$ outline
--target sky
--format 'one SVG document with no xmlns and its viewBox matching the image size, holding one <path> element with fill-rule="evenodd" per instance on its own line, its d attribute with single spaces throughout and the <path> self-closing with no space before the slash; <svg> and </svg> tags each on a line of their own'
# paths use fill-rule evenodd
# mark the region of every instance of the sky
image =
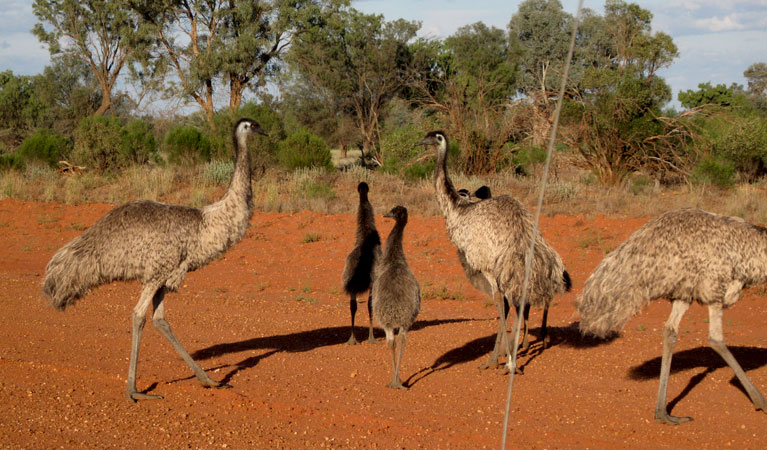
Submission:
<svg viewBox="0 0 767 450">
<path fill-rule="evenodd" d="M 662 31 L 670 35 L 679 49 L 679 56 L 670 67 L 660 72 L 672 88 L 674 99 L 679 91 L 696 88 L 699 83 L 708 82 L 729 85 L 733 82 L 746 85 L 743 73 L 753 62 L 767 62 L 767 0 L 638 0 L 638 4 L 653 13 L 652 32 Z M 422 25 L 419 35 L 432 38 L 446 38 L 462 26 L 480 21 L 489 26 L 506 29 L 511 17 L 517 10 L 520 1 L 502 0 L 355 0 L 352 6 L 366 13 L 383 14 L 387 20 L 403 19 L 420 21 Z M 40 73 L 50 60 L 49 53 L 30 32 L 36 21 L 32 8 L 32 0 L 0 0 L 0 72 L 11 69 L 15 74 L 28 75 Z M 584 0 L 584 6 L 602 14 L 604 1 Z M 574 15 L 577 7 L 577 0 L 562 0 L 564 9 Z"/>
</svg>

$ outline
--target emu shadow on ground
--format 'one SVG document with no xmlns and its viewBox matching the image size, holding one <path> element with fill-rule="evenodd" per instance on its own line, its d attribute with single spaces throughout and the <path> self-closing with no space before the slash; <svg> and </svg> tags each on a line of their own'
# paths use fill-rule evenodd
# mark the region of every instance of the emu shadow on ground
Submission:
<svg viewBox="0 0 767 450">
<path fill-rule="evenodd" d="M 671 411 L 675 405 L 685 397 L 710 374 L 719 369 L 728 367 L 726 363 L 712 348 L 700 346 L 696 348 L 674 353 L 674 360 L 669 372 L 674 373 L 700 368 L 705 368 L 705 370 L 693 376 L 683 390 L 673 399 L 668 404 L 668 410 Z M 727 346 L 736 358 L 745 372 L 762 367 L 767 359 L 767 349 L 763 348 L 747 346 Z M 633 380 L 643 380 L 658 379 L 662 357 L 658 356 L 629 369 L 628 377 Z M 738 388 L 743 394 L 748 395 L 744 387 L 738 382 L 737 377 L 733 375 L 729 383 Z"/>
<path fill-rule="evenodd" d="M 248 357 L 236 363 L 217 366 L 207 369 L 212 370 L 231 368 L 230 372 L 223 377 L 226 383 L 241 371 L 255 367 L 261 360 L 280 352 L 287 352 L 291 353 L 304 352 L 331 345 L 340 345 L 347 342 L 349 327 L 327 327 L 313 330 L 309 330 L 286 334 L 253 338 L 240 341 L 213 345 L 196 351 L 191 354 L 193 358 L 200 361 L 235 353 L 261 349 L 270 350 L 262 354 Z M 418 321 L 411 327 L 411 331 L 433 326 L 469 321 L 473 319 L 446 319 L 440 320 Z M 185 377 L 173 381 L 182 381 L 193 377 Z"/>
<path fill-rule="evenodd" d="M 431 366 L 421 369 L 409 377 L 404 383 L 410 387 L 432 374 L 439 371 L 446 370 L 454 366 L 470 362 L 485 355 L 494 346 L 496 334 L 472 340 L 459 347 L 450 350 L 437 358 Z M 545 347 L 549 349 L 562 344 L 580 348 L 582 339 L 576 325 L 564 327 L 554 327 L 548 326 L 547 332 L 551 340 Z M 541 337 L 542 328 L 530 329 L 530 334 L 537 338 L 526 351 L 519 354 L 527 357 L 517 368 L 522 374 L 526 366 L 543 353 L 544 349 Z M 595 342 L 604 342 L 604 340 L 586 339 Z M 589 347 L 594 345 L 585 345 Z"/>
</svg>

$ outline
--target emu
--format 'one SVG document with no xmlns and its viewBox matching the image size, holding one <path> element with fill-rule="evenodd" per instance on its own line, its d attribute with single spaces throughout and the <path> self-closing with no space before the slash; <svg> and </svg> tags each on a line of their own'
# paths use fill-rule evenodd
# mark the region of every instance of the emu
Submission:
<svg viewBox="0 0 767 450">
<path fill-rule="evenodd" d="M 376 343 L 373 332 L 372 295 L 373 275 L 376 263 L 381 257 L 381 240 L 376 228 L 374 215 L 372 206 L 368 199 L 369 186 L 364 182 L 360 182 L 357 188 L 359 195 L 359 206 L 357 216 L 357 226 L 355 246 L 348 255 L 342 277 L 344 289 L 350 296 L 351 330 L 347 344 L 355 345 L 359 343 L 356 339 L 354 333 L 354 326 L 357 307 L 356 295 L 369 291 L 369 296 L 367 304 L 369 317 L 369 325 L 368 342 Z"/>
<path fill-rule="evenodd" d="M 153 324 L 170 343 L 193 371 L 198 380 L 206 387 L 219 387 L 226 386 L 210 378 L 190 356 L 173 333 L 164 315 L 164 297 L 166 292 L 177 290 L 187 273 L 203 266 L 219 256 L 242 238 L 248 226 L 252 208 L 251 168 L 247 140 L 251 136 L 267 134 L 256 121 L 241 118 L 234 127 L 233 136 L 236 158 L 234 171 L 228 190 L 221 200 L 201 209 L 142 200 L 130 202 L 113 209 L 81 235 L 59 249 L 47 265 L 42 291 L 54 307 L 62 311 L 87 294 L 90 288 L 117 280 L 138 280 L 142 285 L 141 295 L 132 315 L 132 338 L 126 397 L 131 400 L 159 399 L 163 396 L 138 392 L 136 386 L 136 371 L 141 337 L 149 304 L 154 305 Z"/>
<path fill-rule="evenodd" d="M 666 399 L 673 349 L 677 339 L 680 321 L 693 301 L 709 308 L 709 344 L 733 370 L 756 408 L 765 411 L 767 407 L 764 397 L 753 384 L 725 345 L 722 327 L 722 310 L 736 304 L 743 288 L 767 281 L 767 229 L 747 223 L 742 219 L 714 214 L 696 209 L 687 208 L 667 212 L 645 224 L 603 260 L 588 279 L 576 304 L 581 317 L 579 326 L 582 333 L 604 338 L 621 330 L 628 320 L 654 299 L 667 298 L 673 303 L 671 313 L 663 328 L 663 346 L 659 386 L 654 417 L 657 422 L 674 425 L 688 421 L 693 418 L 672 416 L 667 413 Z"/>
<path fill-rule="evenodd" d="M 415 277 L 408 266 L 402 246 L 403 232 L 408 220 L 408 213 L 406 208 L 402 206 L 396 206 L 383 217 L 394 218 L 396 222 L 387 239 L 383 257 L 376 267 L 376 280 L 373 287 L 373 315 L 386 333 L 386 342 L 392 354 L 392 380 L 386 387 L 397 389 L 408 389 L 402 384 L 399 374 L 402 356 L 406 343 L 407 332 L 419 313 L 420 305 L 420 287 Z M 394 332 L 398 328 L 396 338 Z"/>
<path fill-rule="evenodd" d="M 517 307 L 522 296 L 525 258 L 531 238 L 535 237 L 536 242 L 527 294 L 530 306 L 543 306 L 549 304 L 555 294 L 567 291 L 571 288 L 570 278 L 559 255 L 545 241 L 539 232 L 533 235 L 535 229 L 532 216 L 520 202 L 509 196 L 500 196 L 477 202 L 462 202 L 447 173 L 447 157 L 448 139 L 443 131 L 432 131 L 418 144 L 437 147 L 437 157 L 434 178 L 437 199 L 446 220 L 447 231 L 452 242 L 464 256 L 468 265 L 482 274 L 490 285 L 493 299 L 499 314 L 499 326 L 496 340 L 501 342 L 506 352 L 508 370 L 514 370 L 506 333 L 506 320 L 503 308 L 503 296 L 510 298 Z M 481 368 L 497 367 L 499 352 L 495 347 L 487 362 Z"/>
<path fill-rule="evenodd" d="M 469 266 L 462 250 L 457 250 L 458 257 L 467 277 L 474 287 L 491 298 L 493 298 L 492 288 L 490 283 L 481 272 Z M 466 201 L 472 201 L 472 197 L 478 199 L 479 201 L 488 199 L 492 197 L 492 192 L 488 186 L 483 185 L 472 194 L 466 189 L 459 189 L 458 194 Z M 523 314 L 524 328 L 522 342 L 520 346 L 521 351 L 529 349 L 529 324 L 530 304 L 526 304 Z M 547 331 L 547 319 L 549 306 L 547 302 L 544 306 L 542 318 L 541 333 L 542 348 L 546 348 L 550 341 Z M 509 305 L 507 297 L 503 296 L 504 317 L 508 320 Z M 494 348 L 495 353 L 499 351 L 500 340 L 497 335 Z"/>
</svg>

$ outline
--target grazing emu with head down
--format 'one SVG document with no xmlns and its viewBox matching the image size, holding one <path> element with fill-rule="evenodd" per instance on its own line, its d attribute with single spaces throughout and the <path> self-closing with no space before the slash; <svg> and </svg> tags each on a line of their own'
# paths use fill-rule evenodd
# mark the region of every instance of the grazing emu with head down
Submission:
<svg viewBox="0 0 767 450">
<path fill-rule="evenodd" d="M 586 282 L 576 306 L 581 315 L 580 326 L 581 332 L 603 337 L 620 330 L 628 320 L 653 299 L 666 298 L 672 302 L 672 310 L 663 330 L 663 348 L 659 388 L 655 411 L 655 421 L 674 425 L 692 419 L 688 417 L 675 417 L 668 414 L 666 404 L 667 388 L 673 350 L 682 316 L 694 301 L 709 308 L 709 344 L 727 363 L 734 371 L 756 408 L 764 411 L 767 405 L 763 396 L 751 382 L 724 343 L 722 328 L 722 310 L 736 303 L 743 287 L 767 281 L 767 229 L 746 223 L 742 219 L 718 215 L 695 209 L 682 209 L 665 213 L 641 227 L 600 263 Z"/>
<path fill-rule="evenodd" d="M 373 289 L 373 310 L 374 316 L 386 333 L 386 342 L 392 353 L 392 363 L 393 375 L 392 380 L 386 387 L 398 389 L 407 389 L 403 385 L 399 376 L 402 354 L 406 344 L 406 334 L 418 315 L 420 307 L 420 290 L 418 282 L 408 266 L 402 246 L 403 233 L 408 217 L 407 209 L 401 206 L 397 206 L 384 216 L 394 218 L 396 222 L 387 239 L 383 257 L 377 265 L 376 270 L 376 279 Z M 400 329 L 395 337 L 394 331 Z"/>
<path fill-rule="evenodd" d="M 503 296 L 511 298 L 513 304 L 518 305 L 521 298 L 524 275 L 525 256 L 535 228 L 532 216 L 520 202 L 510 196 L 500 196 L 477 202 L 462 201 L 447 173 L 447 137 L 443 131 L 431 131 L 419 144 L 436 146 L 438 155 L 434 178 L 437 198 L 446 220 L 446 226 L 451 240 L 464 255 L 467 264 L 476 271 L 482 273 L 491 287 L 492 295 L 500 317 L 498 335 L 508 357 L 507 366 L 510 370 L 512 364 L 506 332 L 505 314 L 503 308 Z M 559 256 L 544 240 L 540 233 L 535 233 L 536 242 L 527 294 L 528 303 L 533 306 L 543 306 L 550 303 L 554 295 L 570 289 L 570 278 Z M 497 367 L 498 349 L 492 352 L 488 361 L 480 367 Z"/>
<path fill-rule="evenodd" d="M 354 335 L 354 325 L 357 308 L 356 296 L 366 291 L 370 292 L 367 305 L 369 316 L 369 329 L 368 342 L 375 343 L 373 332 L 372 301 L 372 288 L 375 263 L 381 258 L 381 251 L 380 238 L 376 228 L 373 210 L 372 206 L 368 199 L 369 186 L 364 182 L 358 184 L 359 200 L 359 205 L 357 217 L 357 226 L 355 246 L 347 257 L 342 279 L 344 289 L 350 296 L 351 328 L 350 337 L 346 344 L 359 344 Z"/>
<path fill-rule="evenodd" d="M 134 201 L 115 208 L 82 234 L 57 251 L 47 266 L 42 292 L 54 307 L 63 310 L 85 295 L 90 288 L 116 280 L 137 280 L 143 284 L 140 298 L 134 309 L 131 351 L 126 396 L 131 400 L 163 398 L 161 396 L 139 393 L 136 388 L 136 372 L 141 336 L 149 304 L 154 305 L 153 324 L 168 340 L 194 372 L 198 380 L 206 387 L 223 386 L 210 378 L 190 356 L 173 333 L 164 316 L 164 296 L 167 291 L 175 291 L 181 284 L 187 272 L 197 269 L 218 257 L 244 235 L 251 216 L 252 202 L 250 157 L 246 140 L 253 135 L 267 135 L 256 122 L 248 119 L 240 119 L 235 126 L 233 134 L 236 157 L 234 173 L 228 190 L 222 199 L 201 209 L 159 203 L 151 201 Z"/>
</svg>

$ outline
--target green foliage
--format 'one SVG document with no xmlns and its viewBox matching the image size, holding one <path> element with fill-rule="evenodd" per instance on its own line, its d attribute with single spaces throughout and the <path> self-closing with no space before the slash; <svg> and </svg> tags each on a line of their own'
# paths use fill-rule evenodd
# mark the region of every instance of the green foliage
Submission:
<svg viewBox="0 0 767 450">
<path fill-rule="evenodd" d="M 713 156 L 706 156 L 700 160 L 698 164 L 693 170 L 692 179 L 696 184 L 711 184 L 719 187 L 726 188 L 730 187 L 734 184 L 736 177 L 736 173 L 734 164 L 724 159 Z"/>
<path fill-rule="evenodd" d="M 281 165 L 287 169 L 292 170 L 300 168 L 324 168 L 328 170 L 333 170 L 331 153 L 328 144 L 323 140 L 306 129 L 303 129 L 289 136 L 278 144 L 278 159 Z"/>
<path fill-rule="evenodd" d="M 537 146 L 531 145 L 514 149 L 511 159 L 518 173 L 525 175 L 530 175 L 534 167 L 545 162 L 546 158 L 546 151 L 544 148 Z"/>
<path fill-rule="evenodd" d="M 120 151 L 123 131 L 120 120 L 114 117 L 98 116 L 92 116 L 82 119 L 74 133 L 74 148 L 71 162 L 101 171 L 107 171 L 116 170 L 124 164 Z"/>
<path fill-rule="evenodd" d="M 162 149 L 167 155 L 168 162 L 175 164 L 190 165 L 210 161 L 211 157 L 211 144 L 209 139 L 197 127 L 180 125 L 170 129 L 163 140 Z"/>
<path fill-rule="evenodd" d="M 723 84 L 719 84 L 712 86 L 709 82 L 698 84 L 698 90 L 694 91 L 692 90 L 680 91 L 678 95 L 678 99 L 682 106 L 689 109 L 705 105 L 716 105 L 725 107 L 733 105 L 734 95 L 733 89 L 728 87 Z"/>
<path fill-rule="evenodd" d="M 157 143 L 151 128 L 150 124 L 143 120 L 133 120 L 126 125 L 122 131 L 122 137 L 120 145 L 120 158 L 123 163 L 145 164 L 158 158 L 157 151 Z"/>
<path fill-rule="evenodd" d="M 216 159 L 205 164 L 203 171 L 205 179 L 212 184 L 217 185 L 224 185 L 231 180 L 234 170 L 234 163 L 231 159 L 226 161 Z"/>
<path fill-rule="evenodd" d="M 386 173 L 399 174 L 403 174 L 403 171 L 408 170 L 414 165 L 419 165 L 416 161 L 419 157 L 423 156 L 425 149 L 417 144 L 423 137 L 423 131 L 411 126 L 394 129 L 395 130 L 382 136 L 380 145 L 384 160 L 382 170 Z"/>
<path fill-rule="evenodd" d="M 763 176 L 767 175 L 767 119 L 757 114 L 746 115 L 736 114 L 721 114 L 704 121 L 702 125 L 704 137 L 715 155 L 722 160 L 728 161 L 737 171 L 741 178 L 746 181 L 752 182 Z"/>
<path fill-rule="evenodd" d="M 11 148 L 20 144 L 35 128 L 45 110 L 45 106 L 39 99 L 34 91 L 34 86 L 31 78 L 24 76 L 15 76 L 12 71 L 0 72 L 0 124 L 3 131 L 0 135 L 0 144 Z"/>
<path fill-rule="evenodd" d="M 68 138 L 51 134 L 48 130 L 42 129 L 26 139 L 17 150 L 16 155 L 16 160 L 20 163 L 24 163 L 30 160 L 37 160 L 45 163 L 52 167 L 57 167 L 60 160 L 67 158 L 71 149 L 71 143 Z"/>
</svg>

